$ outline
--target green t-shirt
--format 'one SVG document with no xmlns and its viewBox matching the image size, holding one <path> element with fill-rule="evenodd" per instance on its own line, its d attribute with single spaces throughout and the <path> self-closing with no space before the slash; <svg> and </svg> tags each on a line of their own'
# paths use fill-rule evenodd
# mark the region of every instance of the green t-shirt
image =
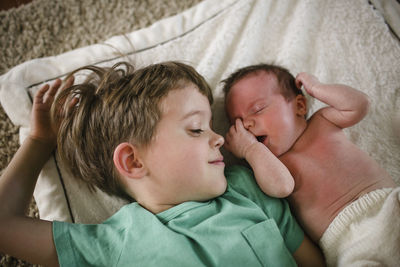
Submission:
<svg viewBox="0 0 400 267">
<path fill-rule="evenodd" d="M 253 173 L 248 169 L 237 165 L 226 169 L 225 173 L 228 181 L 227 191 L 221 196 L 206 202 L 186 202 L 155 215 L 143 208 L 137 203 L 132 203 L 125 206 L 102 224 L 92 225 L 74 224 L 63 222 L 53 222 L 53 234 L 59 260 L 61 266 L 209 266 L 296 266 L 291 254 L 296 251 L 303 240 L 304 236 L 303 232 L 291 214 L 288 204 L 285 199 L 277 199 L 266 196 L 255 183 Z"/>
</svg>

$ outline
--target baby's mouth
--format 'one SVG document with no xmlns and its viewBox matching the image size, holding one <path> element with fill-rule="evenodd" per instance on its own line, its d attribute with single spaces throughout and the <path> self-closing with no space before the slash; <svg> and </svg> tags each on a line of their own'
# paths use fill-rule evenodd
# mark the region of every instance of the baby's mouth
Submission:
<svg viewBox="0 0 400 267">
<path fill-rule="evenodd" d="M 263 136 L 257 136 L 256 138 L 259 142 L 264 143 L 264 142 L 267 137 L 266 135 L 261 135 Z"/>
</svg>

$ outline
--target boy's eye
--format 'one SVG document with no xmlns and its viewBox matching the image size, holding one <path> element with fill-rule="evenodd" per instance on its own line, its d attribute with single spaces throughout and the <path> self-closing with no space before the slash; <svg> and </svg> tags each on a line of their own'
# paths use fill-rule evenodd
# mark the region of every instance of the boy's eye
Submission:
<svg viewBox="0 0 400 267">
<path fill-rule="evenodd" d="M 205 131 L 201 129 L 191 129 L 190 132 L 194 134 L 200 134 Z"/>
</svg>

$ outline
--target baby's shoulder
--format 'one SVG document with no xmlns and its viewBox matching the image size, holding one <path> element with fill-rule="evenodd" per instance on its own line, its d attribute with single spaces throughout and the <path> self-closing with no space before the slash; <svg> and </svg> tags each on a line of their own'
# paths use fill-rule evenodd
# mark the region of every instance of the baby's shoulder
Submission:
<svg viewBox="0 0 400 267">
<path fill-rule="evenodd" d="M 307 125 L 309 129 L 310 127 L 311 126 L 316 128 L 321 127 L 326 127 L 326 125 L 330 125 L 335 126 L 332 122 L 328 120 L 322 115 L 325 108 L 322 108 L 318 110 L 307 120 Z"/>
<path fill-rule="evenodd" d="M 307 124 L 306 128 L 299 139 L 299 143 L 304 145 L 308 145 L 313 143 L 315 144 L 319 139 L 321 142 L 325 142 L 331 138 L 345 138 L 343 131 L 343 129 L 334 124 L 330 121 L 325 118 L 319 111 L 317 111 L 307 120 Z"/>
</svg>

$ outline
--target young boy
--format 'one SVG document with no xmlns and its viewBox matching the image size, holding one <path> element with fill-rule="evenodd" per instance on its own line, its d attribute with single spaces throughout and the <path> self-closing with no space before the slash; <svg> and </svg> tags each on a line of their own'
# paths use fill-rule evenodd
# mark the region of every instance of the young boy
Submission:
<svg viewBox="0 0 400 267">
<path fill-rule="evenodd" d="M 226 136 L 226 148 L 238 157 L 246 159 L 254 171 L 256 179 L 262 190 L 267 194 L 284 197 L 290 194 L 289 201 L 300 223 L 315 242 L 319 242 L 325 255 L 328 265 L 337 266 L 369 265 L 373 262 L 385 263 L 389 266 L 397 265 L 400 261 L 400 190 L 389 175 L 371 158 L 348 140 L 342 130 L 359 122 L 367 113 L 369 101 L 366 95 L 359 91 L 344 85 L 321 84 L 313 75 L 301 73 L 295 78 L 284 68 L 272 65 L 261 64 L 246 67 L 237 71 L 224 81 L 226 110 L 232 126 Z M 271 162 L 274 166 L 276 157 L 289 169 L 295 181 L 279 180 L 267 175 Z M 300 90 L 301 86 L 312 96 L 328 105 L 317 111 L 310 119 L 306 120 L 307 105 L 305 97 Z"/>
<path fill-rule="evenodd" d="M 70 78 L 53 105 L 53 99 L 60 86 L 60 80 L 50 87 L 46 85 L 37 92 L 33 103 L 31 132 L 0 179 L 0 251 L 37 263 L 53 266 L 133 266 L 264 266 L 272 264 L 282 266 L 302 265 L 309 266 L 324 266 L 323 258 L 317 247 L 305 236 L 293 217 L 285 200 L 267 197 L 257 186 L 250 171 L 239 166 L 225 170 L 220 148 L 224 142 L 223 138 L 211 130 L 211 111 L 212 95 L 208 84 L 192 67 L 176 62 L 166 62 L 135 70 L 128 64 L 119 64 L 108 70 L 96 67 L 89 67 L 97 76 L 82 84 L 72 86 L 73 82 Z M 31 198 L 37 177 L 42 167 L 56 146 L 57 139 L 59 154 L 75 174 L 92 186 L 96 186 L 108 193 L 136 200 L 123 208 L 101 225 L 87 225 L 44 221 L 25 217 L 24 213 Z M 50 109 L 53 106 L 53 125 L 50 118 Z M 282 176 L 287 174 L 284 166 L 280 164 L 282 171 Z"/>
</svg>

